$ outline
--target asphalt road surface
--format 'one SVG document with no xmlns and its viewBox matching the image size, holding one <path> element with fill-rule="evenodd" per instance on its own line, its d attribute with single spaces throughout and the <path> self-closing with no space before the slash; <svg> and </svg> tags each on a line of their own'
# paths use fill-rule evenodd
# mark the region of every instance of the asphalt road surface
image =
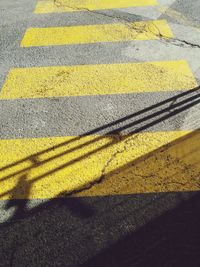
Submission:
<svg viewBox="0 0 200 267">
<path fill-rule="evenodd" d="M 92 266 L 143 267 L 147 266 L 184 267 L 200 266 L 200 164 L 200 87 L 200 0 L 24 0 L 0 0 L 0 266 Z"/>
</svg>

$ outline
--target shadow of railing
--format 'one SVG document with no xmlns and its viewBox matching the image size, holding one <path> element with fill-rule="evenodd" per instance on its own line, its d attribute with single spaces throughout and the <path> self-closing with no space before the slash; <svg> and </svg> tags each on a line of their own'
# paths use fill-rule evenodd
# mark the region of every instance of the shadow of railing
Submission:
<svg viewBox="0 0 200 267">
<path fill-rule="evenodd" d="M 200 168 L 199 164 L 200 160 L 200 131 L 196 130 L 162 146 L 133 160 L 130 161 L 126 164 L 108 172 L 97 181 L 95 180 L 90 182 L 88 187 L 83 187 L 73 190 L 73 192 L 63 191 L 54 197 L 59 198 L 68 198 L 73 195 L 74 203 L 79 204 L 79 214 L 83 217 L 93 214 L 93 211 L 83 205 L 82 205 L 80 197 L 89 197 L 123 194 L 130 194 L 170 192 L 179 192 L 200 191 Z M 11 199 L 7 204 L 5 208 L 8 209 L 15 206 L 15 212 L 11 219 L 4 224 L 8 225 L 10 221 L 12 223 L 16 220 L 31 216 L 41 210 L 51 205 L 51 200 L 32 209 L 27 209 L 27 205 L 30 191 L 32 185 L 32 181 L 28 181 L 26 175 L 20 177 L 18 184 L 12 189 Z M 22 200 L 20 200 L 21 190 L 25 191 L 26 197 Z"/>
<path fill-rule="evenodd" d="M 137 126 L 143 123 L 147 122 L 144 126 L 140 126 L 136 129 L 129 133 L 132 134 L 137 133 L 146 130 L 152 126 L 157 124 L 174 116 L 200 103 L 200 87 L 195 88 L 155 104 L 135 113 L 122 118 L 108 124 L 95 129 L 88 132 L 80 136 L 76 137 L 69 141 L 61 143 L 55 146 L 53 146 L 40 152 L 27 157 L 20 160 L 12 163 L 0 168 L 0 172 L 4 171 L 9 168 L 13 167 L 26 161 L 30 161 L 34 165 L 30 167 L 24 169 L 20 172 L 28 171 L 35 166 L 45 163 L 50 160 L 54 160 L 56 157 L 50 158 L 42 162 L 38 160 L 38 157 L 53 150 L 57 149 L 63 146 L 66 146 L 89 135 L 96 134 L 103 130 L 108 129 L 108 132 L 103 135 L 111 135 L 118 134 L 126 129 Z M 121 127 L 116 127 L 121 123 L 133 119 L 138 116 L 154 110 L 158 108 L 163 108 L 161 107 L 169 104 L 170 105 L 160 110 L 156 111 L 149 115 L 147 115 L 133 122 L 127 124 Z M 92 143 L 90 142 L 88 142 L 69 150 L 67 150 L 63 153 L 72 153 L 75 149 L 79 149 Z M 164 115 L 152 121 L 153 122 L 148 123 L 149 120 L 161 115 Z M 91 142 L 94 143 L 104 137 L 98 137 Z M 109 131 L 109 128 L 115 126 L 116 128 L 115 130 Z M 185 97 L 187 98 L 182 100 L 178 103 L 174 103 L 178 100 L 183 98 Z M 0 181 L 11 177 L 10 176 L 1 178 Z M 12 174 L 13 176 L 21 173 L 17 172 Z M 57 157 L 64 155 L 62 154 L 58 154 Z M 191 95 L 196 92 L 198 94 Z"/>
<path fill-rule="evenodd" d="M 127 136 L 121 136 L 122 132 L 126 129 L 133 127 L 139 126 L 139 127 L 131 131 L 129 134 L 135 134 L 140 132 L 146 130 L 152 126 L 169 118 L 176 115 L 181 112 L 186 110 L 199 103 L 200 103 L 200 94 L 195 94 L 199 91 L 199 87 L 192 90 L 188 91 L 144 109 L 134 114 L 127 116 L 116 121 L 103 126 L 86 133 L 81 136 L 73 138 L 69 141 L 58 144 L 38 153 L 29 156 L 25 158 L 1 168 L 0 172 L 3 173 L 7 170 L 17 165 L 24 164 L 25 161 L 31 162 L 31 166 L 25 167 L 18 171 L 12 173 L 6 176 L 1 176 L 0 181 L 1 182 L 6 180 L 12 178 L 17 175 L 23 175 L 31 170 L 65 155 L 73 152 L 79 149 L 84 149 L 85 147 L 98 142 L 104 139 L 109 138 L 109 142 L 105 145 L 103 145 L 99 148 L 95 149 L 76 158 L 52 170 L 41 175 L 35 177 L 30 181 L 33 183 L 43 178 L 48 175 L 53 174 L 60 170 L 60 169 L 65 168 L 99 151 L 107 148 L 110 146 L 128 138 Z M 41 161 L 39 157 L 43 156 L 48 153 L 62 147 L 66 147 L 71 144 L 81 140 L 82 138 L 83 143 L 74 146 L 73 148 L 67 149 L 61 153 L 56 154 L 53 156 Z M 93 139 L 88 141 L 83 139 L 89 135 L 96 134 L 103 129 L 110 129 L 108 128 L 115 125 L 116 129 L 107 132 L 104 136 L 98 136 Z M 152 111 L 157 108 L 161 108 L 161 110 L 156 111 L 139 119 L 120 127 L 116 127 L 122 122 L 127 121 L 136 117 L 142 114 L 142 115 L 150 111 Z M 161 107 L 170 103 L 174 104 L 163 108 Z M 5 193 L 0 195 L 2 197 L 7 194 L 12 192 L 3 192 Z M 186 97 L 186 98 L 177 103 L 174 102 L 183 98 Z M 140 126 L 142 123 L 145 125 Z M 158 119 L 157 117 L 161 115 Z M 154 119 L 150 122 L 148 121 Z M 196 93 L 193 95 L 191 94 Z"/>
<path fill-rule="evenodd" d="M 63 192 L 55 198 L 31 208 L 28 207 L 28 199 L 9 200 L 5 207 L 6 211 L 14 206 L 15 210 L 10 219 L 0 226 L 0 241 L 7 249 L 2 251 L 2 260 L 9 256 L 9 250 L 27 255 L 20 260 L 26 261 L 31 257 L 40 259 L 45 258 L 45 267 L 51 263 L 51 257 L 48 252 L 49 250 L 60 258 L 54 258 L 54 262 L 58 261 L 64 264 L 67 260 L 69 266 L 76 266 L 75 258 L 79 258 L 80 263 L 92 257 L 84 266 L 179 266 L 174 264 L 182 263 L 184 266 L 199 266 L 190 264 L 193 259 L 197 263 L 199 252 L 199 219 L 198 212 L 200 205 L 199 192 L 196 198 L 190 199 L 193 194 L 187 198 L 188 204 L 182 199 L 184 203 L 180 209 L 179 205 L 174 211 L 166 211 L 171 208 L 171 203 L 177 205 L 177 199 L 172 199 L 173 191 L 179 192 L 200 191 L 200 169 L 199 165 L 200 145 L 200 131 L 195 131 L 144 155 L 113 171 L 106 174 L 102 182 L 69 198 L 68 192 Z M 130 177 L 129 181 L 134 183 L 126 183 L 126 189 L 138 188 L 146 194 L 137 194 L 136 189 L 134 195 L 127 194 L 114 196 L 113 188 L 115 189 L 114 183 Z M 21 177 L 20 183 L 28 195 L 30 186 L 25 177 Z M 32 254 L 32 247 L 37 248 L 39 240 L 46 240 L 41 254 L 36 248 Z M 103 196 L 108 187 L 112 195 L 107 199 Z M 147 185 L 141 190 L 138 186 L 140 181 L 142 169 L 142 185 Z M 13 198 L 15 198 L 18 191 L 19 183 L 13 191 Z M 147 189 L 158 193 L 156 197 L 149 194 Z M 80 258 L 76 254 L 75 243 L 78 247 Z M 130 228 L 128 236 L 124 225 Z M 157 192 L 166 192 L 172 190 L 171 196 L 168 192 L 162 194 Z M 14 237 L 20 236 L 20 241 L 16 241 Z M 157 219 L 152 220 L 160 214 L 164 214 Z M 96 238 L 99 240 L 97 244 L 92 240 Z M 8 247 L 12 240 L 13 248 Z M 91 254 L 91 245 L 95 248 Z M 115 234 L 115 238 L 112 237 L 112 230 Z M 189 259 L 183 258 L 189 254 Z M 157 206 L 155 202 L 162 202 Z M 154 184 L 155 176 L 158 178 Z M 69 251 L 66 255 L 63 251 Z M 148 223 L 150 218 L 153 222 Z M 58 252 L 60 245 L 62 249 Z M 135 232 L 142 225 L 141 229 Z M 139 180 L 134 179 L 139 176 Z M 145 204 L 141 204 L 145 199 Z M 115 233 L 118 228 L 118 234 Z M 59 198 L 65 196 L 67 198 Z M 71 250 L 75 250 L 75 254 Z M 185 261 L 188 265 L 184 265 Z"/>
<path fill-rule="evenodd" d="M 112 195 L 125 200 L 120 202 L 120 213 L 115 213 L 113 205 L 108 205 L 103 212 L 106 217 L 109 213 L 109 218 L 113 217 L 114 224 L 119 225 L 127 218 L 132 217 L 133 211 L 127 201 L 130 194 L 134 191 L 135 196 L 139 193 L 144 193 L 148 199 L 148 193 L 200 191 L 200 169 L 199 165 L 200 153 L 200 131 L 196 130 L 172 141 L 169 140 L 165 145 L 160 144 L 157 148 L 146 152 L 134 159 L 130 158 L 128 162 L 108 171 L 99 177 L 70 191 L 66 191 L 60 190 L 54 199 L 45 202 L 30 208 L 28 207 L 31 188 L 38 181 L 50 174 L 56 175 L 58 171 L 66 168 L 102 150 L 106 149 L 129 139 L 130 135 L 136 135 L 141 132 L 149 129 L 153 126 L 178 114 L 200 103 L 199 87 L 192 90 L 185 92 L 144 109 L 140 111 L 93 130 L 82 135 L 61 143 L 2 167 L 1 172 L 0 184 L 16 176 L 18 177 L 16 185 L 12 187 L 10 191 L 4 192 L 4 196 L 8 196 L 8 200 L 4 208 L 6 212 L 14 207 L 14 211 L 8 220 L 1 224 L 0 231 L 7 233 L 7 238 L 12 239 L 15 231 L 15 225 L 22 223 L 22 232 L 28 224 L 32 231 L 37 233 L 38 229 L 48 220 L 54 232 L 59 228 L 61 232 L 56 243 L 49 245 L 53 250 L 57 250 L 57 242 L 63 243 L 63 247 L 68 248 L 69 244 L 66 235 L 70 236 L 75 231 L 82 231 L 82 227 L 80 222 L 91 220 L 97 216 L 99 198 L 92 201 L 90 206 L 85 199 L 87 195 L 95 198 L 99 196 Z M 34 176 L 32 180 L 29 180 L 29 173 L 47 163 L 78 150 L 83 148 L 86 152 L 70 161 L 64 163 L 54 167 L 53 162 L 51 170 L 41 175 Z M 107 255 L 106 249 L 98 256 L 87 263 L 86 266 L 94 266 L 94 260 L 97 267 L 96 262 L 102 263 L 105 258 L 105 266 L 115 266 L 110 263 L 110 259 Z M 123 240 L 110 247 L 108 250 L 111 256 L 116 253 L 124 242 L 132 242 L 132 234 L 134 241 L 136 233 L 131 232 L 129 236 Z M 93 148 L 87 152 L 86 148 L 92 144 L 100 142 L 106 138 L 107 142 L 96 149 Z M 127 265 L 123 257 L 121 259 L 119 253 L 119 265 L 116 266 L 132 266 L 131 260 L 127 257 L 128 261 Z M 43 238 L 48 240 L 52 238 L 51 234 L 42 231 L 41 234 Z M 68 215 L 66 209 L 81 221 L 76 224 L 72 218 Z M 96 136 L 100 131 L 107 129 L 105 136 Z M 85 243 L 84 254 L 88 253 L 88 242 Z M 97 229 L 102 223 L 99 219 L 95 222 Z M 39 226 L 35 224 L 33 218 L 37 218 L 40 221 Z M 152 205 L 153 201 L 151 197 L 146 206 Z M 146 230 L 142 230 L 143 245 L 145 240 L 144 234 Z M 151 252 L 155 252 L 156 245 L 153 243 Z M 151 229 L 151 223 L 146 226 L 144 229 Z M 92 139 L 88 140 L 88 135 L 95 135 Z M 129 129 L 128 135 L 122 131 Z M 11 171 L 9 175 L 5 175 L 5 171 Z M 107 236 L 109 228 L 103 233 Z M 54 206 L 55 208 L 54 215 L 51 214 Z M 24 167 L 26 161 L 30 166 Z M 130 243 L 131 252 L 134 246 Z M 17 165 L 18 171 L 13 170 Z M 53 155 L 49 156 L 49 152 L 53 152 Z M 26 239 L 23 233 L 20 234 Z M 141 235 L 138 234 L 138 241 Z M 31 242 L 30 245 L 25 245 L 31 248 Z M 146 262 L 142 265 L 137 266 L 145 266 Z M 125 126 L 120 124 L 125 122 Z M 61 153 L 59 148 L 63 148 Z M 96 235 L 95 231 L 91 235 Z M 122 196 L 118 195 L 121 191 Z M 141 198 L 145 198 L 143 194 Z M 116 200 L 112 200 L 114 204 Z M 78 239 L 74 238 L 78 243 Z M 142 250 L 138 253 L 143 253 Z M 120 265 L 121 260 L 123 264 Z"/>
<path fill-rule="evenodd" d="M 147 130 L 153 126 L 170 118 L 200 103 L 200 98 L 199 87 L 187 91 L 148 107 L 135 113 L 90 131 L 78 137 L 72 138 L 69 141 L 63 142 L 39 152 L 2 167 L 0 170 L 1 174 L 0 179 L 0 183 L 5 182 L 17 176 L 17 183 L 9 190 L 0 193 L 2 199 L 15 199 L 27 199 L 28 203 L 29 194 L 34 183 L 50 175 L 56 175 L 57 172 L 83 160 L 100 151 L 105 150 L 121 142 L 125 142 L 133 135 Z M 129 177 L 130 175 L 151 177 L 153 169 L 158 175 L 158 170 L 150 163 L 156 160 L 158 153 L 164 160 L 164 164 L 159 161 L 157 165 L 160 169 L 160 164 L 162 163 L 164 169 L 174 162 L 180 167 L 184 154 L 178 156 L 178 158 L 173 156 L 173 160 L 169 163 L 170 152 L 166 152 L 164 156 L 162 151 L 168 151 L 170 147 L 176 147 L 176 155 L 180 149 L 187 150 L 185 157 L 192 153 L 198 155 L 197 150 L 199 150 L 198 144 L 199 132 L 195 132 L 169 143 L 165 146 L 160 145 L 161 147 L 133 160 L 130 159 L 128 163 L 121 166 L 87 182 L 82 184 L 72 190 L 58 192 L 53 197 L 68 197 L 75 194 L 84 195 L 85 190 L 88 194 L 105 195 L 109 193 L 105 191 L 105 185 L 113 187 L 109 182 L 111 177 L 120 180 L 122 174 Z M 41 174 L 37 174 L 37 169 L 48 163 L 52 163 L 56 160 L 64 156 L 68 155 L 80 149 L 85 150 L 92 145 L 88 152 L 76 157 L 48 170 Z M 152 189 L 145 188 L 146 192 L 151 192 L 154 185 L 154 191 L 164 191 L 166 188 L 166 181 L 163 181 L 163 172 L 159 181 L 161 185 L 156 187 L 156 185 L 150 184 L 148 187 Z M 199 190 L 199 185 L 197 181 L 194 185 L 183 179 L 182 184 L 181 190 Z M 26 209 L 24 205 L 17 207 L 15 203 L 16 208 L 15 217 L 18 217 L 25 213 Z M 174 182 L 174 186 L 168 186 L 168 191 L 174 191 L 178 186 L 178 180 L 169 181 L 169 184 Z M 147 170 L 143 165 L 149 157 L 150 158 L 148 174 L 141 173 L 141 170 Z M 32 170 L 36 170 L 36 175 L 29 180 L 29 174 Z M 108 130 L 103 136 L 98 136 L 99 131 Z M 145 191 L 138 187 L 133 192 L 138 193 Z M 93 185 L 98 185 L 98 192 L 92 189 Z M 129 134 L 124 135 L 123 131 L 129 129 Z M 101 143 L 94 149 L 93 144 L 98 144 L 99 141 Z M 90 135 L 95 135 L 92 139 L 87 140 Z M 131 193 L 131 191 L 122 191 L 122 193 Z M 187 169 L 187 163 L 185 163 L 183 168 Z M 195 143 L 191 146 L 187 141 Z M 52 156 L 48 156 L 50 152 L 54 152 Z M 103 179 L 107 181 L 100 185 Z M 17 171 L 11 170 L 17 167 Z M 9 203 L 7 208 L 13 204 Z M 11 172 L 7 175 L 5 175 L 6 172 Z M 62 148 L 62 153 L 58 150 Z M 110 130 L 111 126 L 115 128 Z M 155 159 L 152 161 L 152 155 Z M 130 177 L 130 180 L 136 181 Z M 126 124 L 121 126 L 120 123 Z M 145 186 L 143 183 L 140 187 Z M 27 163 L 27 167 L 23 166 Z M 139 164 L 144 167 L 137 166 Z M 129 186 L 134 187 L 130 183 Z M 41 160 L 42 156 L 45 159 Z M 180 170 L 176 170 L 178 171 L 180 175 Z M 146 182 L 148 185 L 148 178 Z M 193 151 L 190 149 L 192 147 Z"/>
</svg>

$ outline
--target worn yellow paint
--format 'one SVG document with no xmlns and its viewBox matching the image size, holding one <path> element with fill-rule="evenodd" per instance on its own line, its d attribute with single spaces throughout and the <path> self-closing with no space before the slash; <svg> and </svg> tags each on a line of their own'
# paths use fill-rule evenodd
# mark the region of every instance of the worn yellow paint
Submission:
<svg viewBox="0 0 200 267">
<path fill-rule="evenodd" d="M 176 131 L 178 132 L 164 132 L 142 133 L 122 137 L 116 136 L 63 137 L 35 139 L 5 140 L 0 140 L 0 199 L 15 199 L 52 198 L 66 195 L 76 191 L 83 191 L 76 194 L 87 196 L 145 193 L 152 192 L 187 191 L 200 190 L 200 168 L 199 163 L 200 153 L 200 132 Z M 101 183 L 92 186 L 91 189 L 85 189 L 101 180 L 102 179 Z"/>
<path fill-rule="evenodd" d="M 121 41 L 142 40 L 148 40 L 159 39 L 161 35 L 163 39 L 164 38 L 172 38 L 173 35 L 168 25 L 166 20 L 156 20 L 154 21 L 144 21 L 129 23 L 104 24 L 98 25 L 71 26 L 59 27 L 37 28 L 30 28 L 26 31 L 23 39 L 21 43 L 21 47 L 44 46 L 62 45 L 81 44 L 91 43 L 106 42 L 117 42 Z"/>
<path fill-rule="evenodd" d="M 196 23 L 188 18 L 189 17 L 185 16 L 180 12 L 166 5 L 158 5 L 156 8 L 158 11 L 169 17 L 170 17 L 178 22 L 183 25 L 192 28 L 192 30 L 194 30 L 200 32 L 200 27 L 197 27 Z"/>
<path fill-rule="evenodd" d="M 102 0 L 55 0 L 57 1 L 51 0 L 44 0 L 42 1 L 38 1 L 37 5 L 36 6 L 35 13 L 42 13 L 63 12 L 71 12 L 85 10 L 98 10 L 109 9 L 120 8 L 135 7 L 140 6 L 157 5 L 157 1 L 155 0 Z"/>
<path fill-rule="evenodd" d="M 196 87 L 197 83 L 186 61 L 181 60 L 179 61 L 153 62 L 137 63 L 113 64 L 86 65 L 76 66 L 63 66 L 31 68 L 21 68 L 11 69 L 0 94 L 0 99 L 29 98 L 56 97 L 71 96 L 92 95 L 115 94 L 137 92 L 165 91 L 190 89 Z"/>
<path fill-rule="evenodd" d="M 173 132 L 167 133 L 149 133 L 135 139 L 122 154 L 117 154 L 106 169 L 106 173 L 102 182 L 88 189 L 77 194 L 76 196 L 97 196 L 125 194 L 155 193 L 164 192 L 200 191 L 200 167 L 199 163 L 200 153 L 200 131 L 188 133 L 184 132 L 177 133 Z M 142 156 L 138 156 L 137 151 L 142 151 Z M 123 166 L 119 166 L 121 161 L 126 162 Z M 154 148 L 159 147 L 158 149 L 154 150 L 152 148 L 152 142 Z M 164 146 L 165 141 L 169 143 Z M 168 141 L 164 139 L 169 137 Z"/>
</svg>

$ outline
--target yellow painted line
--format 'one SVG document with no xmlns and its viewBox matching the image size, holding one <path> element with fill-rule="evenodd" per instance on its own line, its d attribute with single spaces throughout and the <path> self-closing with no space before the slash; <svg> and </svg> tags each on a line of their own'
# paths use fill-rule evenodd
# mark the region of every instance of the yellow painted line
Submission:
<svg viewBox="0 0 200 267">
<path fill-rule="evenodd" d="M 76 137 L 64 137 L 33 139 L 11 140 L 0 140 L 0 200 L 17 199 L 52 198 L 65 195 L 75 191 L 83 191 L 76 195 L 93 196 L 158 192 L 185 191 L 193 191 L 200 190 L 200 167 L 199 163 L 200 153 L 200 132 L 179 131 L 175 132 L 164 132 L 142 133 L 136 134 L 119 139 L 117 136 L 88 136 L 80 138 Z M 98 185 L 90 187 L 96 183 Z"/>
<path fill-rule="evenodd" d="M 21 47 L 44 46 L 62 45 L 81 44 L 91 43 L 106 42 L 115 42 L 137 40 L 150 40 L 159 39 L 161 35 L 164 38 L 172 38 L 173 35 L 168 25 L 166 20 L 157 20 L 153 21 L 144 21 L 129 23 L 124 23 L 96 25 L 73 26 L 59 27 L 37 28 L 30 28 L 26 31 L 23 39 L 21 43 Z"/>
<path fill-rule="evenodd" d="M 136 92 L 166 91 L 175 90 L 184 90 L 193 88 L 197 86 L 197 83 L 186 61 L 182 60 L 178 61 L 153 62 L 139 63 L 111 64 L 88 65 L 72 66 L 66 66 L 22 68 L 11 69 L 0 94 L 0 99 L 31 98 L 56 97 L 71 96 L 93 95 L 118 94 Z"/>
<path fill-rule="evenodd" d="M 176 10 L 171 8 L 171 7 L 164 5 L 158 5 L 156 9 L 160 12 L 168 16 L 177 21 L 181 24 L 185 26 L 187 26 L 199 32 L 200 32 L 200 27 L 197 27 L 196 23 L 194 21 L 190 20 L 180 12 L 176 11 Z"/>
<path fill-rule="evenodd" d="M 102 0 L 97 0 L 93 1 L 89 0 L 45 0 L 43 1 L 38 1 L 37 5 L 36 6 L 35 13 L 42 13 L 63 12 L 71 12 L 85 10 L 96 10 L 109 9 L 120 8 L 135 7 L 140 6 L 157 5 L 157 1 L 155 0 Z"/>
</svg>

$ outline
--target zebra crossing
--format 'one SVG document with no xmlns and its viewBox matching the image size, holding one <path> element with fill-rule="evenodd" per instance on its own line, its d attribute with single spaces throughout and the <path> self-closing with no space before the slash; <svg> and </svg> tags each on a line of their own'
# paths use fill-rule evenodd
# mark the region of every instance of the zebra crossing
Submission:
<svg viewBox="0 0 200 267">
<path fill-rule="evenodd" d="M 193 88 L 197 86 L 197 83 L 186 61 L 182 60 L 177 61 L 170 61 L 135 63 L 111 64 L 86 65 L 72 66 L 60 66 L 28 68 L 17 68 L 11 70 L 3 87 L 0 99 L 29 98 L 54 97 L 92 95 L 117 94 L 127 93 L 170 91 L 177 90 L 179 91 Z"/>
<path fill-rule="evenodd" d="M 124 129 L 130 127 L 129 123 L 121 128 L 120 124 L 114 131 L 108 131 L 106 136 L 99 134 L 98 128 L 81 135 L 67 136 L 45 136 L 41 138 L 0 139 L 1 178 L 0 199 L 49 199 L 66 195 L 87 196 L 93 196 L 164 192 L 199 191 L 198 177 L 200 172 L 198 164 L 199 155 L 196 151 L 198 146 L 199 134 L 191 129 L 178 131 L 151 131 L 150 127 L 154 122 L 147 122 L 154 117 L 147 114 L 144 118 L 135 120 L 132 124 L 138 124 L 146 121 L 145 125 L 125 135 L 122 134 Z M 51 66 L 37 66 L 22 68 L 14 68 L 10 70 L 0 93 L 0 100 L 21 100 L 73 97 L 113 96 L 140 93 L 157 93 L 162 94 L 170 91 L 175 92 L 189 90 L 197 88 L 198 84 L 188 63 L 185 59 L 175 60 L 129 63 L 131 62 L 102 64 L 93 64 L 56 66 L 53 61 Z M 174 36 L 166 20 L 153 20 L 130 23 L 120 23 L 54 27 L 28 28 L 21 41 L 21 49 L 41 47 L 68 46 L 99 43 L 118 43 L 126 41 L 144 42 L 148 40 L 155 41 L 161 39 L 171 40 Z M 155 0 L 133 1 L 95 1 L 95 5 L 88 1 L 80 1 L 80 5 L 73 1 L 40 1 L 36 5 L 35 13 L 38 17 L 48 13 L 55 13 L 59 16 L 60 12 L 65 13 L 74 11 L 114 9 L 136 6 L 148 6 L 157 4 Z M 199 101 L 197 94 L 174 105 L 174 113 L 190 107 L 189 100 Z M 167 109 L 161 107 L 160 111 L 163 115 L 163 120 L 169 117 Z"/>
<path fill-rule="evenodd" d="M 31 28 L 27 30 L 21 44 L 22 47 L 39 46 L 63 45 L 78 44 L 90 43 L 105 42 L 115 42 L 137 40 L 147 40 L 158 39 L 160 35 L 166 38 L 172 38 L 173 36 L 165 20 L 159 20 L 155 21 L 145 22 L 124 23 L 119 24 L 119 23 L 114 24 L 94 25 L 62 27 L 42 28 Z"/>
<path fill-rule="evenodd" d="M 72 12 L 85 9 L 88 10 L 100 10 L 118 8 L 123 8 L 130 7 L 156 5 L 157 1 L 155 0 L 133 0 L 135 1 L 128 0 L 122 1 L 124 0 L 114 1 L 115 0 L 107 1 L 106 0 L 100 1 L 95 1 L 95 2 L 87 0 L 88 1 L 78 1 L 74 0 L 70 1 L 56 0 L 57 1 L 52 0 L 50 1 L 46 0 L 48 1 L 38 1 L 35 11 L 35 13 L 44 14 L 42 13 L 61 12 Z"/>
</svg>

